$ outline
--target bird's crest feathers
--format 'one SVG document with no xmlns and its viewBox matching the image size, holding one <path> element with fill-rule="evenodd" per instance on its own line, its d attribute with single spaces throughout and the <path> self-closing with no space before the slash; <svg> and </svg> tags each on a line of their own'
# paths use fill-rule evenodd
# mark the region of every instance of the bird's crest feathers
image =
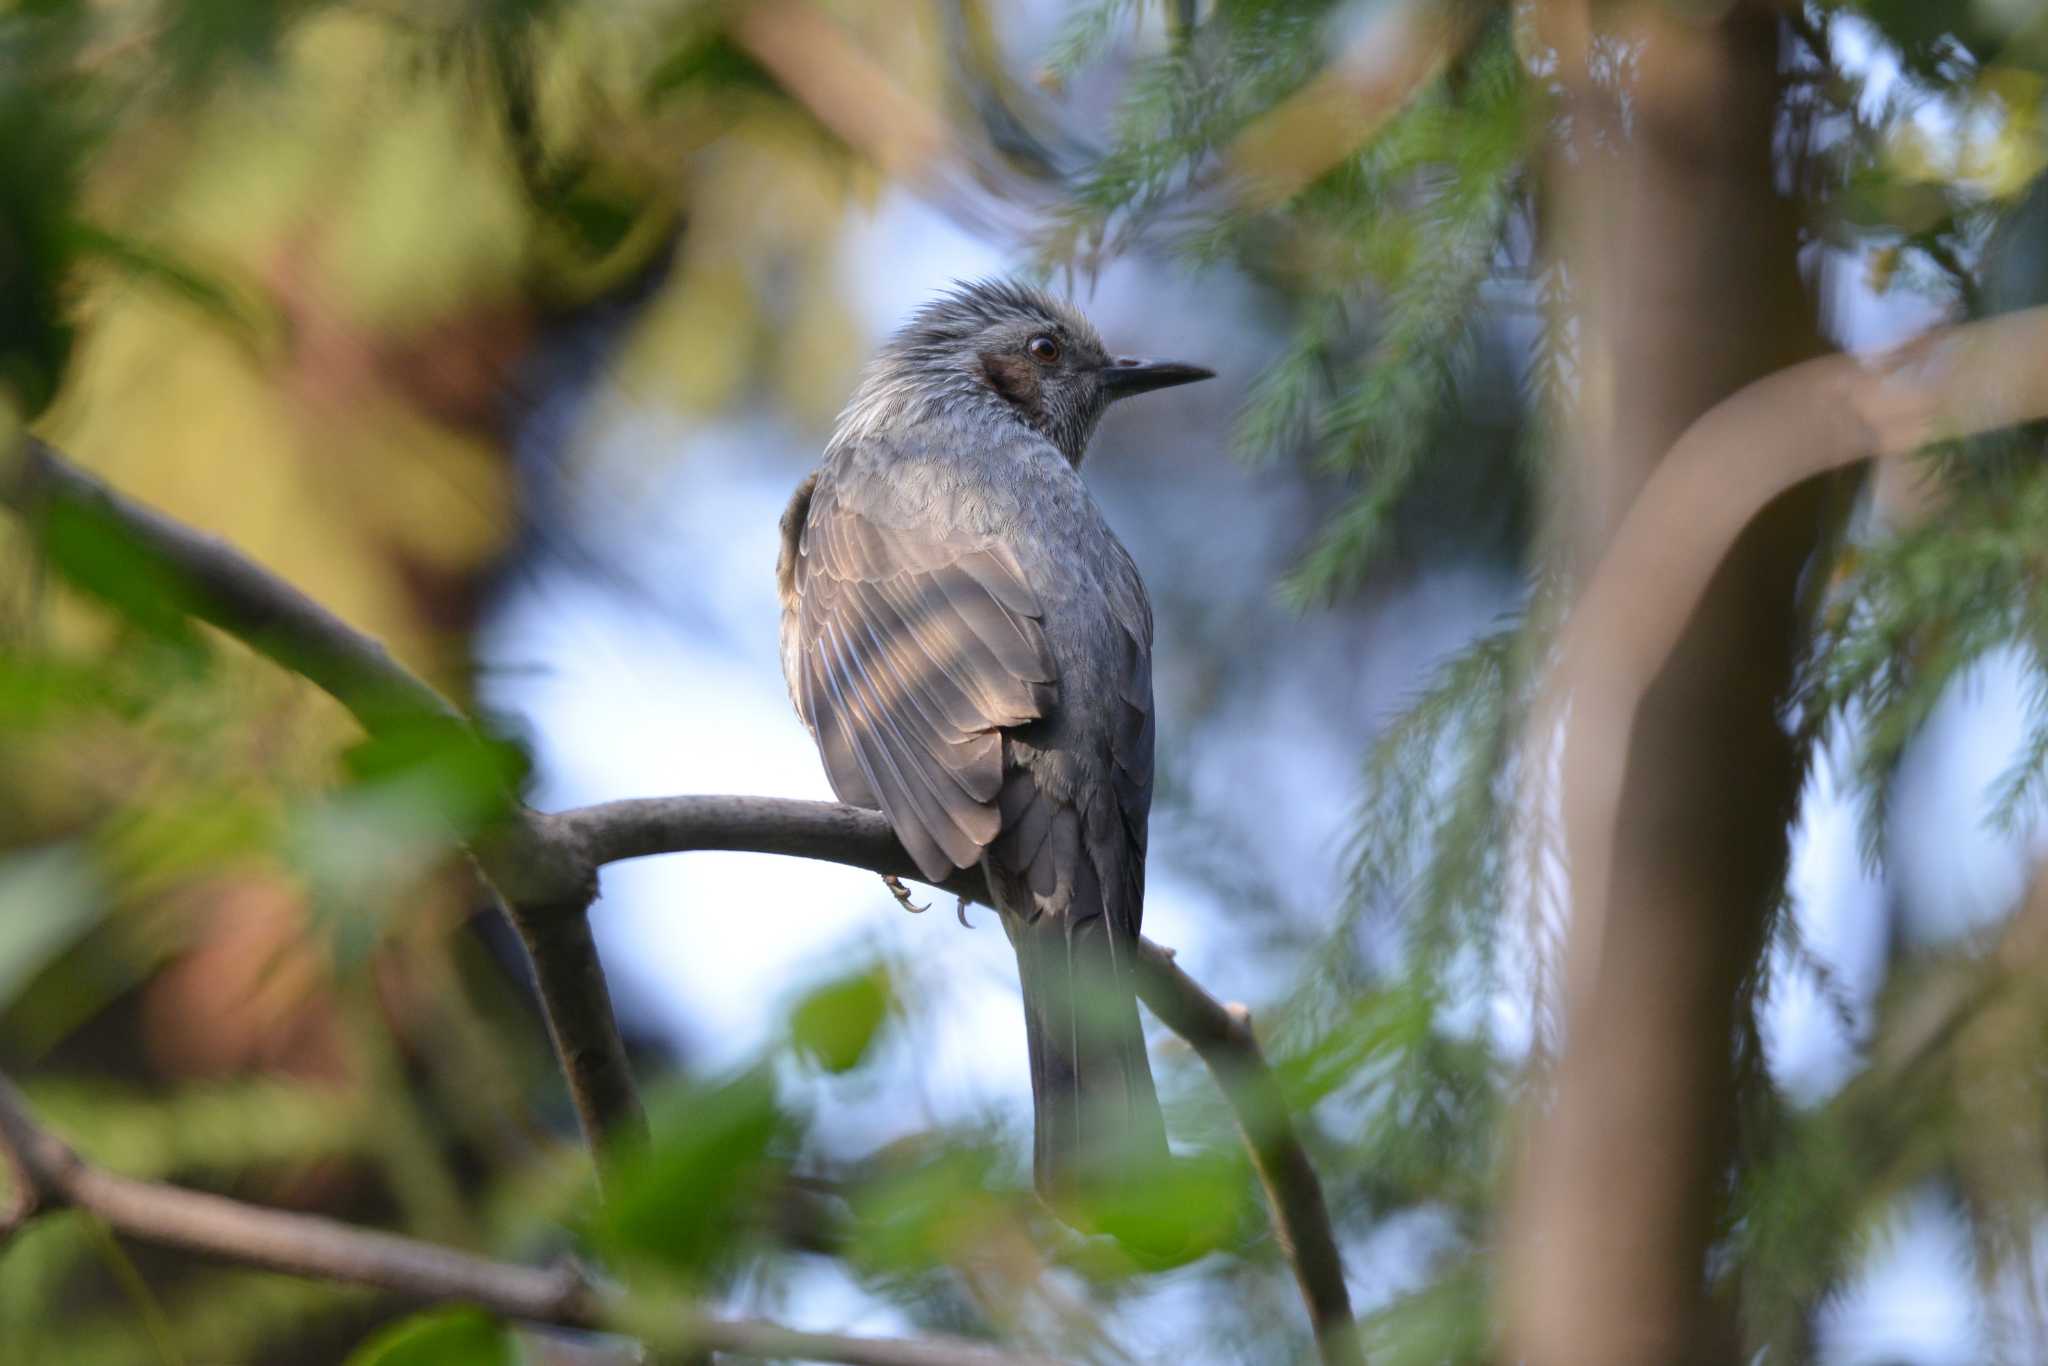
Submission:
<svg viewBox="0 0 2048 1366">
<path fill-rule="evenodd" d="M 925 344 L 953 341 L 994 324 L 1017 321 L 1041 322 L 1068 333 L 1075 340 L 1101 344 L 1093 325 L 1071 304 L 1031 285 L 1011 279 L 987 278 L 979 280 L 959 282 L 921 307 L 891 340 L 891 348 L 914 348 Z"/>
</svg>

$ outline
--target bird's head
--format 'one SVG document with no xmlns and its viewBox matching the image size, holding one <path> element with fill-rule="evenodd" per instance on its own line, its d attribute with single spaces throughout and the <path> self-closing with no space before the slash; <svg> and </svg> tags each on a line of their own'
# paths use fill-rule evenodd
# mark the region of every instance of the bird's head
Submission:
<svg viewBox="0 0 2048 1366">
<path fill-rule="evenodd" d="M 1135 394 L 1212 377 L 1213 371 L 1178 362 L 1111 355 L 1088 320 L 1074 307 L 1039 290 L 1009 281 L 981 281 L 959 287 L 924 306 L 886 346 L 866 388 L 903 394 L 906 389 L 967 396 L 1040 432 L 1077 466 L 1099 420 L 1111 402 Z"/>
</svg>

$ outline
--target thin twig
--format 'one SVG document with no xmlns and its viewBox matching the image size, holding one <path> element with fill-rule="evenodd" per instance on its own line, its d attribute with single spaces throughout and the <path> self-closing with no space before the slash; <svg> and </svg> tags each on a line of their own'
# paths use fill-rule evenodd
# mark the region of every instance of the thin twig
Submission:
<svg viewBox="0 0 2048 1366">
<path fill-rule="evenodd" d="M 802 1332 L 762 1320 L 720 1318 L 633 1306 L 622 1293 L 598 1289 L 571 1262 L 544 1269 L 484 1258 L 419 1240 L 360 1228 L 332 1219 L 265 1208 L 164 1183 L 131 1179 L 94 1167 L 38 1123 L 20 1090 L 0 1074 L 0 1146 L 29 1185 L 39 1212 L 70 1207 L 89 1213 L 121 1236 L 279 1272 L 370 1287 L 419 1303 L 470 1303 L 507 1318 L 589 1331 L 619 1331 L 629 1321 L 635 1332 L 669 1345 L 748 1356 L 798 1358 L 860 1366 L 1048 1366 L 1044 1358 L 1015 1354 L 981 1343 L 953 1338 L 885 1339 Z"/>
<path fill-rule="evenodd" d="M 647 1128 L 630 1065 L 617 1029 L 608 983 L 586 913 L 591 902 L 573 902 L 556 906 L 510 906 L 510 919 L 519 933 L 531 964 L 551 1039 L 567 1076 L 582 1132 L 594 1146 L 624 1135 L 644 1136 Z"/>
<path fill-rule="evenodd" d="M 471 1302 L 509 1317 L 579 1327 L 598 1327 L 599 1297 L 572 1266 L 544 1270 L 496 1262 L 397 1235 L 363 1229 L 319 1216 L 265 1209 L 212 1194 L 116 1175 L 89 1164 L 35 1120 L 25 1098 L 9 1079 L 0 1076 L 0 1135 L 33 1186 L 39 1211 L 68 1206 L 90 1212 L 122 1235 L 285 1273 L 366 1285 L 416 1299 Z"/>
</svg>

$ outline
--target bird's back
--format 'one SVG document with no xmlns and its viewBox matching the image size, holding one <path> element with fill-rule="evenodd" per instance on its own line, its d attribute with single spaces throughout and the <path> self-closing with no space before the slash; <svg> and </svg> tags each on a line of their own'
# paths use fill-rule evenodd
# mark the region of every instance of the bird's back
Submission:
<svg viewBox="0 0 2048 1366">
<path fill-rule="evenodd" d="M 1142 792 L 1129 793 L 1127 817 L 1142 823 L 1150 804 L 1152 615 L 1147 593 L 1133 561 L 1106 522 L 1079 474 L 1048 442 L 1025 430 L 947 432 L 945 423 L 926 422 L 911 430 L 833 444 L 817 472 L 800 487 L 785 513 L 780 567 L 785 675 L 799 710 L 806 620 L 800 606 L 814 571 L 827 580 L 836 570 L 803 553 L 814 524 L 855 519 L 906 548 L 910 563 L 889 563 L 896 572 L 913 572 L 930 560 L 949 555 L 988 554 L 1002 558 L 1034 601 L 1031 616 L 1046 655 L 1051 693 L 1027 736 L 1054 780 L 1069 786 L 1109 778 L 1120 760 L 1130 775 L 1143 768 Z"/>
</svg>

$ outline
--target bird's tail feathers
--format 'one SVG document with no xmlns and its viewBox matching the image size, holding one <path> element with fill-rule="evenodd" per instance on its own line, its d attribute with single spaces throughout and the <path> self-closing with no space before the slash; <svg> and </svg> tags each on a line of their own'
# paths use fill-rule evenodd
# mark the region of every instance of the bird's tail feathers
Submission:
<svg viewBox="0 0 2048 1366">
<path fill-rule="evenodd" d="M 1020 969 L 1035 1110 L 1034 1177 L 1042 1196 L 1056 1205 L 1137 1173 L 1157 1173 L 1167 1159 L 1164 1126 L 1135 1000 L 1135 943 L 1119 937 L 1099 908 L 1094 915 L 1005 915 Z"/>
</svg>

